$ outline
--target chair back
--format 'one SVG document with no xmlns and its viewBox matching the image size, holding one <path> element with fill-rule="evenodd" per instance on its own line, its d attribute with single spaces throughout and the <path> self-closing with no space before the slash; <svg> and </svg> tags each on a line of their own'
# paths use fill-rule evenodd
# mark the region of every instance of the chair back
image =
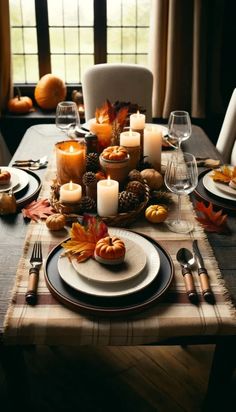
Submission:
<svg viewBox="0 0 236 412">
<path fill-rule="evenodd" d="M 227 163 L 236 166 L 236 89 L 234 89 L 233 93 L 230 100 L 221 129 L 216 145 L 216 147 L 223 157 L 226 164 Z"/>
<path fill-rule="evenodd" d="M 84 75 L 82 80 L 83 98 L 84 96 L 85 115 L 86 121 L 94 117 L 96 108 L 100 108 L 107 98 L 111 103 L 115 103 L 116 101 L 125 102 L 136 104 L 145 110 L 146 118 L 146 122 L 152 122 L 152 100 L 153 78 L 152 72 L 143 66 L 131 64 L 120 64 L 101 64 L 95 65 L 87 70 Z"/>
</svg>

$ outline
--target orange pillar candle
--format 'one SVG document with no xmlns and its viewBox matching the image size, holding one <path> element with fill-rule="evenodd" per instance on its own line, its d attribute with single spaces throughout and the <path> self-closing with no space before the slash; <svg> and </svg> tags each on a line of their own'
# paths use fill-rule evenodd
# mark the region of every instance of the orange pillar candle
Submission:
<svg viewBox="0 0 236 412">
<path fill-rule="evenodd" d="M 86 146 L 83 140 L 82 141 L 69 140 L 56 143 L 56 153 L 57 175 L 58 183 L 61 184 L 67 183 L 71 181 L 82 184 L 82 177 L 85 172 L 86 164 Z"/>
</svg>

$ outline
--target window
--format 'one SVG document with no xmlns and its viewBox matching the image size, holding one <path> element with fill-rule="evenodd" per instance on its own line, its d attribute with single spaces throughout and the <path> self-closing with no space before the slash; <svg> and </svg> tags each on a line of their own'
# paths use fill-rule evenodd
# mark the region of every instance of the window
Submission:
<svg viewBox="0 0 236 412">
<path fill-rule="evenodd" d="M 68 84 L 79 83 L 85 70 L 90 66 L 96 63 L 110 62 L 119 62 L 134 63 L 146 65 L 147 61 L 150 8 L 151 0 L 10 0 L 11 41 L 12 45 L 13 77 L 14 83 L 26 84 L 36 83 L 43 74 L 52 72 L 65 80 Z"/>
</svg>

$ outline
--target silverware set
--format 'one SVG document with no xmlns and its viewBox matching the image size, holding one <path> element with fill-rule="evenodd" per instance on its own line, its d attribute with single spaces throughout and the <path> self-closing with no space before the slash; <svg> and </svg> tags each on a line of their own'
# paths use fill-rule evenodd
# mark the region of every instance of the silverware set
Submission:
<svg viewBox="0 0 236 412">
<path fill-rule="evenodd" d="M 197 240 L 193 240 L 193 254 L 188 248 L 182 248 L 178 250 L 176 257 L 181 266 L 185 284 L 186 292 L 190 301 L 195 304 L 198 303 L 198 297 L 196 289 L 194 284 L 194 280 L 191 269 L 197 266 L 197 270 L 199 277 L 202 294 L 205 300 L 209 303 L 214 303 L 215 301 L 213 293 L 210 286 L 209 275 L 208 277 L 207 269 L 205 268 L 203 259 L 201 253 L 199 249 Z"/>
<path fill-rule="evenodd" d="M 45 156 L 41 158 L 36 160 L 31 159 L 23 160 L 16 160 L 13 165 L 13 167 L 24 168 L 26 167 L 31 170 L 37 170 L 46 167 L 48 163 L 47 158 L 47 156 Z"/>
</svg>

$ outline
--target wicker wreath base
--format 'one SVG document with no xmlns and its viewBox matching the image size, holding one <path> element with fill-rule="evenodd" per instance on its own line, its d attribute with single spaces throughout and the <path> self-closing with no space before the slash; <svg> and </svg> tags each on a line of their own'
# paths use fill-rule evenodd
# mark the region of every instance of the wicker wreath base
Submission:
<svg viewBox="0 0 236 412">
<path fill-rule="evenodd" d="M 134 210 L 127 212 L 118 213 L 117 215 L 105 217 L 100 217 L 108 226 L 119 227 L 126 227 L 137 220 L 142 214 L 145 210 L 149 200 L 150 196 L 150 190 L 149 186 L 145 183 L 145 194 L 143 202 L 139 204 L 139 206 Z M 79 204 L 65 203 L 61 203 L 59 200 L 59 191 L 60 187 L 55 181 L 51 187 L 51 191 L 50 202 L 52 207 L 59 213 L 66 215 L 67 221 L 73 221 L 77 219 L 82 216 L 79 206 Z M 86 213 L 90 213 L 89 211 Z"/>
</svg>

